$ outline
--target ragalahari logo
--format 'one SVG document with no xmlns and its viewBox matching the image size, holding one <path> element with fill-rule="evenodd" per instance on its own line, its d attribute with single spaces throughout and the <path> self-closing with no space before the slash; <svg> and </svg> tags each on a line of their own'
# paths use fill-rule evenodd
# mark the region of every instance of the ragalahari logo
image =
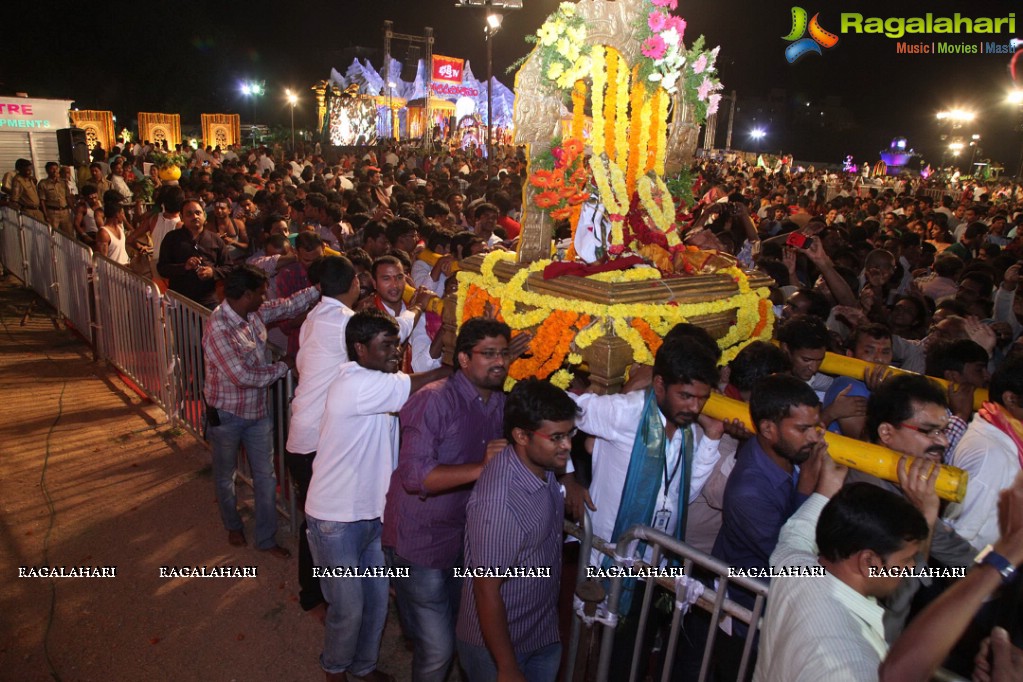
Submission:
<svg viewBox="0 0 1023 682">
<path fill-rule="evenodd" d="M 819 14 L 816 14 L 807 22 L 807 11 L 800 7 L 791 7 L 792 27 L 790 33 L 782 38 L 792 43 L 785 48 L 786 59 L 790 64 L 795 62 L 810 53 L 822 54 L 821 48 L 833 48 L 839 41 L 838 36 L 822 28 L 818 21 Z M 808 30 L 810 37 L 804 37 Z"/>
</svg>

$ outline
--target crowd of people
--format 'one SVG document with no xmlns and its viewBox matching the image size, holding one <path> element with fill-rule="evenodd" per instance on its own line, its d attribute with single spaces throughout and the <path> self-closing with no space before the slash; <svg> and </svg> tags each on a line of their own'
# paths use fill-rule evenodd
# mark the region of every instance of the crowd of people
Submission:
<svg viewBox="0 0 1023 682">
<path fill-rule="evenodd" d="M 926 679 L 939 664 L 979 679 L 1017 679 L 1023 667 L 1023 581 L 1014 570 L 1023 560 L 1023 305 L 1016 305 L 1023 250 L 1023 190 L 1009 183 L 938 185 L 903 179 L 871 187 L 821 171 L 704 160 L 694 164 L 697 203 L 678 219 L 686 244 L 721 251 L 772 277 L 777 343 L 752 342 L 722 369 L 717 343 L 700 327 L 681 323 L 664 338 L 651 369 L 636 369 L 620 395 L 587 393 L 584 377 L 570 394 L 537 379 L 503 392 L 509 364 L 528 350 L 529 337 L 492 318 L 472 318 L 459 329 L 450 367 L 441 363 L 440 319 L 429 303 L 457 286 L 457 261 L 491 249 L 516 248 L 525 168 L 524 150 L 501 146 L 491 161 L 456 149 L 433 154 L 402 144 L 351 153 L 319 148 L 194 150 L 180 183 L 157 185 L 152 209 L 133 204 L 131 179 L 158 150 L 140 144 L 94 162 L 81 185 L 55 163 L 38 185 L 20 160 L 8 199 L 20 209 L 213 310 L 203 337 L 206 403 L 217 500 L 230 545 L 248 544 L 233 490 L 238 447 L 244 445 L 255 489 L 254 547 L 284 560 L 291 552 L 277 543 L 271 421 L 265 388 L 293 369 L 297 376 L 285 457 L 305 516 L 298 548 L 299 603 L 324 621 L 323 669 L 329 680 L 390 678 L 376 667 L 392 584 L 404 635 L 414 649 L 413 680 L 447 680 L 456 658 L 469 680 L 556 680 L 561 661 L 558 606 L 562 557 L 562 517 L 591 513 L 595 534 L 612 541 L 636 523 L 651 526 L 750 574 L 785 566 L 822 567 L 823 576 L 772 579 L 765 618 L 754 645 L 755 679 Z M 827 455 L 825 429 L 902 454 L 897 484 L 840 467 Z M 646 582 L 626 583 L 612 657 L 612 679 L 627 679 Z M 712 623 L 698 609 L 688 614 L 673 679 L 695 679 Z M 715 637 L 712 674 L 734 679 L 748 630 L 739 623 Z M 747 401 L 754 431 L 701 414 L 711 392 Z M 642 649 L 641 674 L 658 674 L 669 617 L 655 612 Z M 941 504 L 935 491 L 939 463 L 969 472 L 966 496 L 959 504 Z M 862 379 L 828 376 L 818 371 L 828 351 L 874 363 Z M 752 607 L 754 596 L 732 586 L 728 597 Z M 974 392 L 983 388 L 990 399 L 975 411 Z M 606 567 L 608 559 L 596 553 L 579 560 Z M 555 239 L 569 238 L 567 224 L 560 224 Z"/>
</svg>

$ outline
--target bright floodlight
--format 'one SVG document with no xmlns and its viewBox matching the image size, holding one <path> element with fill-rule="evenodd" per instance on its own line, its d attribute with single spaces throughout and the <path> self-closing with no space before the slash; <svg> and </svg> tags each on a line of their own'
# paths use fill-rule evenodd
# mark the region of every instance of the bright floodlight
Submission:
<svg viewBox="0 0 1023 682">
<path fill-rule="evenodd" d="M 767 134 L 764 130 L 760 128 L 754 128 L 750 133 L 751 137 L 757 140 L 761 139 Z"/>
<path fill-rule="evenodd" d="M 296 94 L 288 90 L 287 93 L 287 100 L 293 107 L 297 103 L 298 99 Z"/>
<path fill-rule="evenodd" d="M 949 149 L 952 151 L 957 153 L 963 149 L 964 145 L 962 142 L 954 142 L 949 144 Z"/>
<path fill-rule="evenodd" d="M 1018 105 L 1023 104 L 1023 89 L 1016 89 L 1009 93 L 1007 100 L 1010 104 L 1014 104 Z"/>
<path fill-rule="evenodd" d="M 949 120 L 957 123 L 974 121 L 977 115 L 973 112 L 957 108 L 952 110 L 939 112 L 936 117 L 940 120 Z"/>
<path fill-rule="evenodd" d="M 488 25 L 492 30 L 496 30 L 500 28 L 502 24 L 503 18 L 502 14 L 496 13 L 490 13 L 487 17 L 487 21 Z"/>
<path fill-rule="evenodd" d="M 241 86 L 241 92 L 242 94 L 247 96 L 251 94 L 252 94 L 251 88 L 250 88 L 249 84 L 246 83 Z"/>
</svg>

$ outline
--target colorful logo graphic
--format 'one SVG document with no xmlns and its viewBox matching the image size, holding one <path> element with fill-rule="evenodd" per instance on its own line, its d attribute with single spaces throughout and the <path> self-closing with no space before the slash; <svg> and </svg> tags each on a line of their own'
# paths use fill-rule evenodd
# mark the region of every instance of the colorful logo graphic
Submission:
<svg viewBox="0 0 1023 682">
<path fill-rule="evenodd" d="M 822 54 L 821 48 L 833 48 L 839 41 L 838 36 L 822 28 L 818 21 L 819 14 L 816 14 L 807 22 L 807 11 L 800 7 L 791 7 L 792 27 L 790 33 L 782 39 L 792 42 L 785 50 L 786 59 L 790 64 L 795 62 L 810 53 Z M 810 37 L 804 37 L 808 30 Z"/>
</svg>

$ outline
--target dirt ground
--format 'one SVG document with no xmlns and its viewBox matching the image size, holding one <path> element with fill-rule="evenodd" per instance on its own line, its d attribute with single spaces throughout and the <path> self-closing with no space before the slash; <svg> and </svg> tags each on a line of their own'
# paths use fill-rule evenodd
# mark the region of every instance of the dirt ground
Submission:
<svg viewBox="0 0 1023 682">
<path fill-rule="evenodd" d="M 318 661 L 323 626 L 297 605 L 296 542 L 283 524 L 277 539 L 294 553 L 286 562 L 249 548 L 230 547 L 217 512 L 206 448 L 192 437 L 171 427 L 160 409 L 137 396 L 105 363 L 94 362 L 88 346 L 58 324 L 51 311 L 13 278 L 0 282 L 0 576 L 0 680 L 322 680 Z M 382 647 L 380 670 L 408 680 L 411 656 L 403 645 L 393 608 Z M 219 566 L 257 567 L 257 578 L 160 578 L 160 566 Z M 116 567 L 114 578 L 18 578 L 19 567 Z"/>
</svg>

